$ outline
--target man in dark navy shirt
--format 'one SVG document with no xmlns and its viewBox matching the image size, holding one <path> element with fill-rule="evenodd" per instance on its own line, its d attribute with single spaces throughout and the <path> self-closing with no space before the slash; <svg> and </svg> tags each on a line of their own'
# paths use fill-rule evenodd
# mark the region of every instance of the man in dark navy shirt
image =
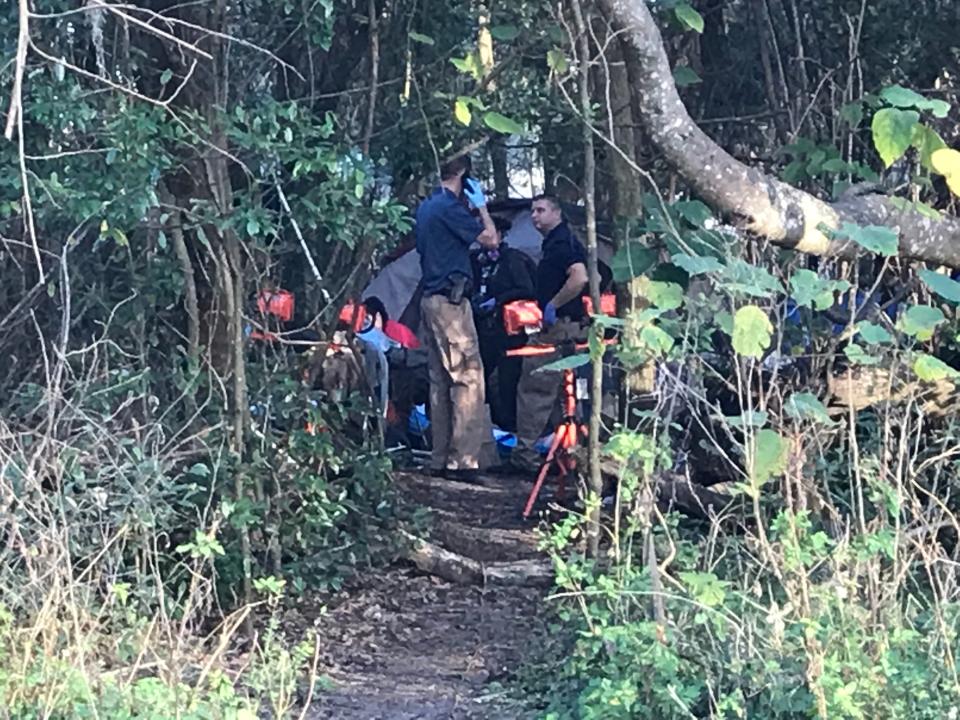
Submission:
<svg viewBox="0 0 960 720">
<path fill-rule="evenodd" d="M 558 318 L 580 322 L 585 315 L 581 297 L 588 282 L 586 263 L 586 250 L 570 229 L 563 217 L 559 202 L 552 196 L 542 195 L 534 199 L 531 211 L 533 223 L 543 236 L 542 254 L 537 273 L 537 299 L 543 310 L 545 323 L 548 327 L 554 325 Z"/>
<path fill-rule="evenodd" d="M 531 212 L 534 225 L 543 236 L 542 253 L 536 276 L 537 299 L 543 311 L 543 329 L 537 341 L 541 344 L 557 345 L 567 340 L 582 341 L 586 335 L 582 323 L 585 316 L 582 297 L 588 282 L 585 248 L 572 232 L 563 217 L 559 201 L 554 196 L 542 195 L 533 199 Z M 535 468 L 539 459 L 533 448 L 536 442 L 542 435 L 558 402 L 561 388 L 561 374 L 557 372 L 535 372 L 541 367 L 558 359 L 557 354 L 527 358 L 518 388 L 518 450 L 514 459 L 515 464 L 531 470 Z"/>
<path fill-rule="evenodd" d="M 471 481 L 477 473 L 486 426 L 484 383 L 478 340 L 470 301 L 472 274 L 469 247 L 477 240 L 482 246 L 494 243 L 496 231 L 486 206 L 486 198 L 478 182 L 470 177 L 471 164 L 469 156 L 462 156 L 446 163 L 441 169 L 441 184 L 419 207 L 416 216 L 416 246 L 421 258 L 422 284 L 421 316 L 426 330 L 426 341 L 429 363 L 432 440 L 431 472 L 453 479 Z M 480 222 L 472 216 L 460 195 L 465 196 L 479 212 Z"/>
</svg>

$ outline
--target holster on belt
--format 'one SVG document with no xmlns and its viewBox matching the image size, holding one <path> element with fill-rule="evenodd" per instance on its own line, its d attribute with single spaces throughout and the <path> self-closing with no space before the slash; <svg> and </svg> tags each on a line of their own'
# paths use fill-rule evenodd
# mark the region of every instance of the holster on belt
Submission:
<svg viewBox="0 0 960 720">
<path fill-rule="evenodd" d="M 450 287 L 448 291 L 447 296 L 450 302 L 455 305 L 460 305 L 467 293 L 468 278 L 461 275 L 455 275 L 451 280 Z"/>
</svg>

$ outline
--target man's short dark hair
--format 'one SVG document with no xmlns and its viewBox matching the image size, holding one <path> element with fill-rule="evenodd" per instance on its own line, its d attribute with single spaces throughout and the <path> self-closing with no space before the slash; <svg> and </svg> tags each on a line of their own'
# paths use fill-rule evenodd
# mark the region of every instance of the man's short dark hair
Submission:
<svg viewBox="0 0 960 720">
<path fill-rule="evenodd" d="M 554 209 L 562 211 L 562 207 L 560 201 L 556 196 L 546 193 L 542 193 L 532 198 L 532 202 L 541 201 L 545 201 L 552 205 Z"/>
<path fill-rule="evenodd" d="M 441 180 L 448 180 L 454 178 L 462 173 L 469 174 L 472 170 L 472 160 L 468 153 L 454 158 L 443 164 L 440 169 Z"/>
<path fill-rule="evenodd" d="M 370 315 L 375 317 L 378 314 L 380 314 L 384 323 L 386 323 L 389 319 L 389 315 L 383 302 L 378 296 L 369 296 L 363 300 L 363 304 Z"/>
<path fill-rule="evenodd" d="M 495 216 L 492 218 L 494 226 L 501 235 L 506 235 L 510 230 L 513 224 L 508 220 L 501 217 Z"/>
</svg>

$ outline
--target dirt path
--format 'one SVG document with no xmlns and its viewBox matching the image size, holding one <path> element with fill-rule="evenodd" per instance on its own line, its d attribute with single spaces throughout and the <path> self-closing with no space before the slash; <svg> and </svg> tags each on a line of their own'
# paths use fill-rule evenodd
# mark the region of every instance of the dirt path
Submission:
<svg viewBox="0 0 960 720">
<path fill-rule="evenodd" d="M 510 680 L 531 648 L 538 647 L 544 636 L 542 605 L 543 591 L 529 587 L 461 586 L 424 574 L 411 567 L 396 567 L 349 589 L 318 624 L 326 651 L 320 669 L 335 685 L 315 701 L 311 718 L 354 720 L 470 720 L 488 718 L 519 720 L 537 716 L 510 699 L 501 684 Z M 413 474 L 399 474 L 398 481 L 408 499 L 432 509 L 436 536 L 446 548 L 484 562 L 538 558 L 534 526 L 522 523 L 518 514 L 531 484 L 516 478 L 484 478 L 482 485 L 473 486 L 436 480 Z"/>
</svg>

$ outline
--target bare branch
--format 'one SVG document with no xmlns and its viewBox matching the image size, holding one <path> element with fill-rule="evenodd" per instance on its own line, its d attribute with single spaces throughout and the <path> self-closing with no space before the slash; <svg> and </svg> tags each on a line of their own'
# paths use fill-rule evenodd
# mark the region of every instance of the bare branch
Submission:
<svg viewBox="0 0 960 720">
<path fill-rule="evenodd" d="M 135 25 L 160 38 L 171 42 L 183 48 L 189 52 L 212 61 L 213 57 L 207 52 L 186 41 L 179 38 L 172 34 L 153 26 L 148 23 L 133 16 L 125 13 L 120 9 L 124 6 L 119 6 L 104 2 L 101 0 L 91 0 L 89 6 L 96 8 L 102 8 L 114 14 L 122 19 Z"/>
<path fill-rule="evenodd" d="M 10 102 L 5 131 L 5 138 L 10 142 L 13 137 L 13 132 L 22 109 L 22 91 L 29 41 L 29 17 L 28 0 L 19 0 L 19 22 L 18 43 Z"/>
</svg>

